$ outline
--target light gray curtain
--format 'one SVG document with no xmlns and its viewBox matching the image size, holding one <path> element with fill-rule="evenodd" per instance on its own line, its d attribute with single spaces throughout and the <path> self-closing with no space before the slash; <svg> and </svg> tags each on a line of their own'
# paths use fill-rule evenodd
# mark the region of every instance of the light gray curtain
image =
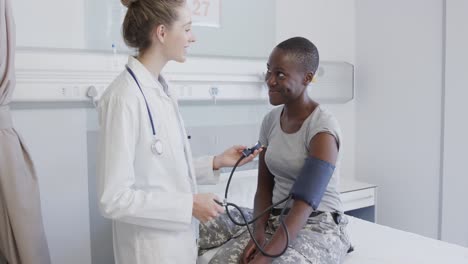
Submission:
<svg viewBox="0 0 468 264">
<path fill-rule="evenodd" d="M 33 164 L 26 147 L 23 143 L 21 138 L 13 127 L 11 116 L 8 105 L 11 100 L 11 96 L 15 87 L 15 71 L 14 67 L 15 53 L 15 28 L 10 0 L 0 0 L 0 256 L 0 262 L 5 261 L 10 264 L 50 264 L 50 258 L 44 233 L 41 212 L 38 184 Z"/>
</svg>

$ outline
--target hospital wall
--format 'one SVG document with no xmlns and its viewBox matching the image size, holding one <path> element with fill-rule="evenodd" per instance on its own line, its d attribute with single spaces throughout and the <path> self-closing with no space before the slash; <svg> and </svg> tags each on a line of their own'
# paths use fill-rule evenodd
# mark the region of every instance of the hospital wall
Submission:
<svg viewBox="0 0 468 264">
<path fill-rule="evenodd" d="M 380 223 L 401 229 L 468 246 L 468 208 L 464 194 L 468 185 L 466 174 L 466 158 L 468 126 L 465 115 L 467 93 L 466 89 L 467 77 L 466 71 L 468 35 L 466 30 L 468 5 L 464 0 L 442 0 L 386 1 L 358 0 L 356 4 L 356 143 L 356 178 L 378 184 L 377 218 Z"/>
<path fill-rule="evenodd" d="M 110 259 L 108 255 L 112 248 L 107 224 L 97 229 L 93 222 L 99 217 L 96 213 L 94 192 L 87 193 L 95 188 L 95 179 L 87 177 L 94 174 L 94 169 L 88 161 L 88 152 L 90 147 L 95 147 L 92 140 L 97 129 L 97 122 L 95 110 L 78 104 L 60 103 L 61 104 L 37 103 L 33 104 L 13 104 L 13 114 L 15 127 L 23 137 L 30 150 L 36 166 L 41 192 L 41 201 L 45 228 L 53 263 L 91 263 L 92 259 L 100 261 Z M 300 2 L 295 6 L 278 1 L 277 24 L 277 42 L 294 35 L 302 35 L 311 38 L 319 47 L 322 60 L 334 60 L 354 62 L 354 8 L 353 4 L 345 4 L 345 10 L 336 4 L 325 4 L 315 1 L 322 6 L 322 10 L 315 10 L 314 23 L 327 20 L 330 25 L 328 29 L 315 27 L 315 31 L 309 32 L 310 27 L 295 28 L 297 23 L 302 24 L 301 20 L 291 21 L 290 14 L 301 10 Z M 181 110 L 189 130 L 194 129 L 245 125 L 252 129 L 252 136 L 240 143 L 251 144 L 252 139 L 257 137 L 260 121 L 270 108 L 266 103 L 215 104 L 211 103 L 205 104 L 183 105 Z M 345 155 L 343 163 L 343 177 L 354 177 L 354 156 L 355 118 L 354 111 L 355 105 L 352 101 L 345 104 L 333 104 L 327 105 L 336 115 L 340 122 L 345 135 Z M 223 143 L 223 139 L 233 135 L 221 133 L 212 135 L 211 139 L 217 137 Z M 95 243 L 100 243 L 98 249 L 90 250 Z M 338 43 L 346 43 L 344 50 Z M 334 16 L 337 11 L 345 16 Z M 301 16 L 309 17 L 309 13 L 302 13 Z M 94 224 L 93 233 L 89 232 Z M 92 240 L 101 237 L 100 241 Z M 292 35 L 292 28 L 296 30 Z"/>
<path fill-rule="evenodd" d="M 468 30 L 466 26 L 468 22 L 468 1 L 460 0 L 453 0 L 446 3 L 445 58 L 443 104 L 444 108 L 443 121 L 443 153 L 442 166 L 441 206 L 440 233 L 441 239 L 463 245 L 468 246 L 468 208 L 465 197 L 468 184 L 467 169 L 466 165 L 468 145 L 468 123 L 466 115 L 466 101 L 468 97 L 468 90 L 465 86 L 468 82 L 467 68 L 468 56 Z"/>
<path fill-rule="evenodd" d="M 376 183 L 379 187 L 378 192 L 378 218 L 381 223 L 432 237 L 438 237 L 441 142 L 441 113 L 443 46 L 443 0 L 393 1 L 357 1 L 357 25 L 356 43 L 358 71 L 356 76 L 357 90 L 357 154 L 357 172 L 358 178 Z"/>
</svg>

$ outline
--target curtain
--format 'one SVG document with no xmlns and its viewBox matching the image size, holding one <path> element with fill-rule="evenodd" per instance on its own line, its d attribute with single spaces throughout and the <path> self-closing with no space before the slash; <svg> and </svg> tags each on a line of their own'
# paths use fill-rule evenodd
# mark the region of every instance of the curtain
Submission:
<svg viewBox="0 0 468 264">
<path fill-rule="evenodd" d="M 50 264 L 50 259 L 48 247 L 43 228 L 38 183 L 32 160 L 22 139 L 13 127 L 9 106 L 15 85 L 15 71 L 14 67 L 15 53 L 15 27 L 12 13 L 11 0 L 0 0 L 0 262 L 5 261 L 9 264 Z"/>
</svg>

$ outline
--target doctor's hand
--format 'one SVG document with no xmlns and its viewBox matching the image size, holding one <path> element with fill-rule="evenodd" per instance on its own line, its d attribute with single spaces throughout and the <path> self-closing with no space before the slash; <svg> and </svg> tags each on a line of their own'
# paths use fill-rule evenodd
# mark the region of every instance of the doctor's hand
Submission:
<svg viewBox="0 0 468 264">
<path fill-rule="evenodd" d="M 221 154 L 218 155 L 214 157 L 213 162 L 213 170 L 217 170 L 223 167 L 233 167 L 238 160 L 239 160 L 242 155 L 242 151 L 248 147 L 240 145 L 236 145 L 227 149 Z M 252 154 L 245 158 L 240 162 L 238 166 L 241 166 L 253 160 L 263 149 L 264 148 L 259 148 L 261 149 L 257 150 Z"/>
<path fill-rule="evenodd" d="M 224 208 L 216 203 L 214 200 L 221 201 L 215 194 L 211 193 L 203 193 L 199 194 L 193 194 L 193 204 L 192 215 L 196 218 L 201 222 L 204 223 L 218 217 L 219 214 L 224 212 Z"/>
</svg>

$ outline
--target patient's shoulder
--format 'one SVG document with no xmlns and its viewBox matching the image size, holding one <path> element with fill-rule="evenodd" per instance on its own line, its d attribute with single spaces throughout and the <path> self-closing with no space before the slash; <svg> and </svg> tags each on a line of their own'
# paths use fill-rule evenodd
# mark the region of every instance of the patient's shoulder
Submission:
<svg viewBox="0 0 468 264">
<path fill-rule="evenodd" d="M 270 125 L 270 126 L 276 122 L 278 122 L 283 108 L 281 105 L 280 107 L 276 107 L 266 114 L 263 120 L 263 123 L 266 125 Z"/>
</svg>

